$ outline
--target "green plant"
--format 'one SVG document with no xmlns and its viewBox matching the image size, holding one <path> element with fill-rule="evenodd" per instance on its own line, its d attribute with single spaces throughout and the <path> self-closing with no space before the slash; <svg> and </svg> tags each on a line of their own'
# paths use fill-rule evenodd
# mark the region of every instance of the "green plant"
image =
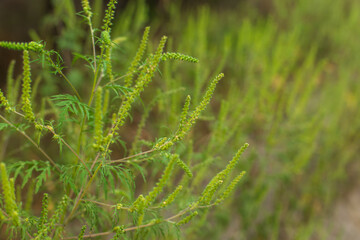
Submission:
<svg viewBox="0 0 360 240">
<path fill-rule="evenodd" d="M 162 23 L 160 29 L 172 32 L 172 47 L 181 51 L 196 54 L 201 60 L 195 69 L 182 65 L 173 66 L 165 62 L 164 76 L 167 90 L 181 86 L 184 72 L 197 80 L 187 82 L 192 91 L 192 102 L 197 102 L 204 84 L 202 76 L 211 75 L 211 68 L 224 72 L 228 80 L 223 82 L 217 96 L 221 95 L 221 100 L 215 98 L 213 102 L 220 114 L 214 121 L 211 114 L 203 117 L 203 131 L 195 131 L 194 138 L 202 141 L 195 141 L 193 157 L 209 160 L 202 162 L 210 166 L 193 178 L 194 185 L 201 185 L 201 175 L 210 173 L 219 162 L 206 156 L 224 156 L 245 139 L 255 146 L 247 161 L 241 162 L 239 168 L 249 170 L 245 181 L 241 182 L 241 191 L 228 201 L 226 207 L 212 210 L 213 221 L 196 221 L 186 231 L 187 237 L 191 239 L 247 239 L 303 239 L 326 238 L 329 233 L 327 225 L 335 204 L 344 197 L 344 192 L 357 186 L 353 183 L 358 175 L 357 153 L 360 149 L 353 144 L 359 140 L 358 130 L 360 125 L 359 111 L 355 110 L 358 105 L 359 87 L 357 80 L 358 65 L 357 54 L 359 46 L 355 36 L 359 29 L 355 27 L 360 18 L 360 5 L 354 1 L 337 1 L 330 5 L 324 0 L 315 2 L 311 1 L 273 1 L 274 7 L 265 15 L 258 12 L 252 4 L 247 5 L 245 0 L 229 10 L 225 7 L 219 11 L 204 5 L 183 13 L 176 3 L 170 5 L 171 19 L 163 24 L 161 15 L 151 21 Z M 170 102 L 164 102 L 164 108 L 169 109 L 174 123 L 181 110 L 176 107 L 183 100 L 174 94 Z M 212 132 L 206 137 L 201 137 L 202 132 Z M 230 231 L 236 228 L 240 231 Z"/>
<path fill-rule="evenodd" d="M 0 115 L 2 132 L 6 131 L 1 140 L 10 146 L 4 149 L 1 166 L 2 194 L 0 214 L 1 223 L 5 224 L 8 237 L 43 239 L 79 239 L 111 236 L 115 239 L 141 239 L 162 237 L 169 239 L 177 237 L 180 227 L 198 215 L 206 217 L 207 210 L 211 207 L 222 203 L 231 193 L 245 173 L 233 174 L 240 157 L 249 144 L 242 146 L 225 168 L 210 179 L 203 173 L 209 165 L 192 161 L 192 143 L 191 130 L 209 104 L 218 83 L 225 75 L 220 74 L 213 78 L 204 95 L 195 97 L 195 107 L 192 107 L 190 95 L 186 97 L 185 104 L 177 118 L 178 126 L 168 135 L 156 134 L 157 139 L 144 140 L 140 137 L 150 110 L 172 95 L 179 94 L 179 89 L 172 89 L 164 93 L 152 91 L 152 101 L 142 101 L 142 94 L 154 78 L 163 61 L 178 60 L 196 63 L 197 59 L 183 54 L 164 51 L 167 37 L 162 37 L 154 53 L 146 54 L 150 28 L 146 28 L 138 50 L 126 73 L 122 75 L 113 65 L 113 53 L 117 48 L 112 36 L 112 22 L 117 1 L 109 0 L 102 27 L 94 28 L 92 8 L 87 0 L 82 0 L 83 10 L 80 14 L 90 29 L 91 54 L 72 53 L 74 61 L 82 61 L 81 72 L 85 69 L 83 83 L 92 87 L 77 89 L 67 75 L 64 62 L 60 53 L 54 50 L 48 50 L 44 43 L 34 41 L 27 43 L 0 42 L 1 47 L 23 51 L 23 69 L 21 102 L 17 101 L 17 92 L 21 90 L 19 85 L 11 86 L 13 63 L 9 69 L 7 94 L 0 91 L 0 104 L 4 110 Z M 38 61 L 45 72 L 50 73 L 54 79 L 64 79 L 71 92 L 43 97 L 38 105 L 39 97 L 34 95 L 37 89 L 32 85 L 31 70 L 34 61 Z M 126 142 L 122 130 L 131 121 L 131 112 L 137 102 L 147 105 L 137 136 L 132 144 Z M 42 193 L 42 210 L 40 216 L 31 207 L 35 203 L 31 201 Z M 11 145 L 15 141 L 21 141 L 16 134 L 21 135 L 25 141 L 16 155 L 11 152 L 17 149 Z M 194 185 L 191 178 L 210 182 L 204 187 Z M 216 158 L 207 154 L 203 162 Z M 51 137 L 58 149 L 48 142 Z M 21 193 L 25 189 L 29 193 L 24 197 Z M 131 145 L 130 156 L 125 150 Z M 197 95 L 201 88 L 202 84 L 197 87 Z M 119 144 L 125 149 L 119 150 Z M 120 153 L 123 158 L 117 159 Z"/>
</svg>

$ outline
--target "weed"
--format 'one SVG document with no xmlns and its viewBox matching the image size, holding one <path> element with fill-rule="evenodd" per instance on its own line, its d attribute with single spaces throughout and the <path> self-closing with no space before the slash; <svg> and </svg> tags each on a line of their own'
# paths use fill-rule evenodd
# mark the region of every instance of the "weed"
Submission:
<svg viewBox="0 0 360 240">
<path fill-rule="evenodd" d="M 23 69 L 21 103 L 16 102 L 18 87 L 13 87 L 12 71 L 14 64 L 10 64 L 7 93 L 0 92 L 1 107 L 5 110 L 0 116 L 2 122 L 1 129 L 9 132 L 2 140 L 10 142 L 9 148 L 5 148 L 1 165 L 2 193 L 0 216 L 10 238 L 59 239 L 78 239 L 111 236 L 115 239 L 127 238 L 142 239 L 163 235 L 167 238 L 175 237 L 181 226 L 187 223 L 197 216 L 206 213 L 206 209 L 222 203 L 231 193 L 245 172 L 232 176 L 241 155 L 248 145 L 244 145 L 227 165 L 209 182 L 201 193 L 190 179 L 196 176 L 206 180 L 203 175 L 198 175 L 207 165 L 194 167 L 194 162 L 182 160 L 188 156 L 182 149 L 187 144 L 191 149 L 191 131 L 209 104 L 218 83 L 225 75 L 221 73 L 214 77 L 202 97 L 197 96 L 194 107 L 188 95 L 183 108 L 177 119 L 178 125 L 171 135 L 141 143 L 141 134 L 146 122 L 140 124 L 138 133 L 129 156 L 125 152 L 120 160 L 115 158 L 119 152 L 116 144 L 121 144 L 126 149 L 129 143 L 125 142 L 121 131 L 129 122 L 134 105 L 141 100 L 141 96 L 155 77 L 162 63 L 171 60 L 186 61 L 192 63 L 199 62 L 196 58 L 179 53 L 165 51 L 167 36 L 162 37 L 154 53 L 146 54 L 150 28 L 145 28 L 142 40 L 133 61 L 129 65 L 127 73 L 119 76 L 121 70 L 113 66 L 113 53 L 116 49 L 112 34 L 112 25 L 117 1 L 110 0 L 104 15 L 102 27 L 94 28 L 92 8 L 87 0 L 82 0 L 83 10 L 80 14 L 89 28 L 89 36 L 91 44 L 89 55 L 73 52 L 74 59 L 81 59 L 88 68 L 83 83 L 92 88 L 77 89 L 67 74 L 61 53 L 54 50 L 48 50 L 44 42 L 15 43 L 9 42 L 0 42 L 0 47 L 23 52 Z M 37 103 L 36 88 L 32 84 L 32 66 L 36 60 L 52 79 L 64 79 L 71 93 L 61 93 L 43 98 L 41 106 Z M 12 156 L 10 150 L 14 150 L 13 141 L 11 137 L 25 145 L 22 140 L 30 144 L 23 153 Z M 180 92 L 172 90 L 160 95 L 153 94 L 154 101 L 150 101 L 150 111 L 159 101 Z M 42 193 L 42 210 L 39 217 L 31 207 L 35 205 L 32 200 L 39 197 Z M 20 191 L 27 191 L 25 198 L 21 193 L 16 196 L 15 192 L 20 186 Z M 141 174 L 147 186 L 138 183 Z M 144 122 L 148 118 L 149 110 L 144 113 Z M 16 133 L 22 135 L 23 139 L 17 138 Z M 208 155 L 205 160 L 214 158 Z M 51 137 L 54 143 L 48 143 Z M 116 93 L 109 92 L 112 88 Z M 158 172 L 162 172 L 160 178 Z"/>
</svg>

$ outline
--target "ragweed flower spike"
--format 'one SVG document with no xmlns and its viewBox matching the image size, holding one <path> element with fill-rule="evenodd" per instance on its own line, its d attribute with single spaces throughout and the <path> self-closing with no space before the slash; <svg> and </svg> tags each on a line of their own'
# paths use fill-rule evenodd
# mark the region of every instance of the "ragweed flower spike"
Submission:
<svg viewBox="0 0 360 240">
<path fill-rule="evenodd" d="M 201 112 L 205 110 L 209 103 L 211 99 L 216 87 L 218 83 L 224 76 L 224 75 L 225 74 L 221 73 L 215 77 L 208 88 L 205 94 L 205 95 L 199 105 L 191 115 L 188 123 L 191 124 L 195 123 L 196 119 L 200 116 Z"/>
<path fill-rule="evenodd" d="M 100 86 L 97 90 L 96 94 L 95 107 L 95 116 L 94 137 L 95 142 L 94 144 L 94 148 L 98 150 L 102 150 L 103 138 L 103 120 L 102 101 L 102 89 Z"/>
<path fill-rule="evenodd" d="M 26 50 L 24 50 L 23 57 L 23 76 L 22 97 L 22 109 L 24 113 L 26 119 L 30 121 L 30 122 L 34 122 L 35 121 L 35 117 L 32 109 L 31 100 L 31 80 L 30 65 L 29 52 Z"/>
<path fill-rule="evenodd" d="M 130 209 L 130 212 L 132 212 L 136 211 L 138 214 L 138 219 L 137 224 L 140 225 L 141 225 L 142 222 L 144 217 L 144 210 L 146 207 L 145 201 L 146 201 L 143 195 L 139 195 L 137 199 L 135 201 Z"/>
<path fill-rule="evenodd" d="M 119 226 L 117 226 L 113 228 L 113 232 L 115 232 L 116 233 L 112 239 L 110 240 L 118 240 L 122 239 L 122 235 L 125 234 L 125 230 L 124 232 L 125 226 L 123 225 Z"/>
<path fill-rule="evenodd" d="M 162 207 L 162 208 L 167 206 L 171 204 L 175 199 L 183 188 L 183 186 L 182 185 L 178 185 L 176 189 L 162 202 L 160 206 Z"/>
<path fill-rule="evenodd" d="M 60 221 L 64 214 L 65 214 L 67 206 L 68 206 L 69 199 L 65 194 L 62 199 L 58 205 L 56 210 L 55 211 L 55 212 L 50 219 L 49 223 L 47 227 L 47 231 L 52 231 L 55 227 L 56 225 L 60 225 Z"/>
<path fill-rule="evenodd" d="M 149 83 L 151 81 L 156 69 L 158 66 L 167 38 L 166 36 L 163 36 L 160 42 L 156 52 L 148 61 L 147 66 L 143 68 L 141 73 L 139 79 L 136 84 L 133 91 L 129 94 L 122 104 L 118 112 L 117 117 L 113 124 L 114 124 L 111 134 L 112 137 L 118 129 L 125 124 L 125 120 L 129 114 L 129 112 L 133 103 L 140 94 Z M 110 142 L 106 145 L 109 146 Z"/>
<path fill-rule="evenodd" d="M 82 0 L 82 6 L 85 14 L 89 21 L 90 21 L 91 17 L 92 17 L 92 13 L 90 5 L 88 0 Z"/>
<path fill-rule="evenodd" d="M 161 177 L 157 183 L 156 184 L 156 185 L 150 193 L 146 196 L 145 201 L 145 205 L 146 207 L 150 205 L 155 199 L 163 190 L 163 189 L 171 176 L 175 162 L 179 159 L 179 155 L 178 154 L 174 154 L 172 155 L 168 155 L 168 158 L 170 158 L 170 160 Z"/>
<path fill-rule="evenodd" d="M 209 183 L 204 190 L 197 204 L 204 205 L 208 205 L 212 199 L 216 191 L 222 184 L 225 178 L 230 175 L 230 174 L 235 167 L 239 160 L 242 154 L 249 145 L 248 143 L 245 143 L 239 150 L 233 158 L 228 164 L 225 169 L 218 173 Z"/>
<path fill-rule="evenodd" d="M 6 48 L 11 50 L 15 50 L 24 51 L 24 50 L 36 52 L 40 53 L 41 52 L 44 50 L 44 45 L 40 43 L 32 41 L 28 43 L 19 43 L 3 41 L 0 41 L 0 47 Z"/>
<path fill-rule="evenodd" d="M 15 196 L 15 190 L 13 185 L 12 185 L 10 180 L 7 174 L 6 167 L 4 163 L 0 163 L 0 170 L 2 186 L 4 199 L 6 213 L 10 216 L 12 220 L 14 225 L 18 226 L 20 224 L 20 220 L 16 203 Z"/>
<path fill-rule="evenodd" d="M 177 223 L 175 224 L 178 226 L 179 226 L 183 225 L 187 223 L 194 217 L 198 215 L 198 213 L 199 212 L 195 211 L 188 216 L 184 218 Z"/>
<path fill-rule="evenodd" d="M 158 144 L 154 147 L 154 149 L 161 150 L 166 150 L 172 146 L 177 142 L 182 140 L 190 130 L 191 128 L 199 117 L 201 113 L 205 110 L 211 99 L 217 85 L 220 80 L 224 77 L 224 76 L 223 72 L 214 78 L 207 90 L 201 102 L 185 121 L 185 117 L 187 114 L 190 102 L 190 97 L 188 97 L 186 101 L 184 106 L 182 115 L 181 117 L 180 126 L 178 130 L 173 138 L 163 143 L 162 145 Z"/>
<path fill-rule="evenodd" d="M 49 194 L 45 193 L 42 200 L 42 208 L 40 221 L 39 225 L 39 229 L 43 228 L 46 225 L 48 221 L 48 195 Z"/>
<path fill-rule="evenodd" d="M 186 174 L 189 178 L 192 178 L 193 175 L 189 167 L 179 158 L 177 158 L 176 161 L 177 165 L 183 169 Z"/>
<path fill-rule="evenodd" d="M 133 79 L 133 77 L 138 67 L 139 66 L 146 49 L 147 46 L 150 29 L 150 27 L 146 27 L 142 38 L 141 42 L 134 59 L 133 60 L 129 68 L 124 81 L 125 81 L 125 87 L 131 87 Z"/>
<path fill-rule="evenodd" d="M 106 74 L 108 75 L 110 82 L 114 79 L 112 71 L 111 57 L 112 45 L 111 39 L 109 31 L 103 31 L 101 35 L 101 38 L 103 42 L 102 46 L 99 46 L 105 50 L 104 57 L 105 64 L 104 65 Z"/>
<path fill-rule="evenodd" d="M 85 231 L 87 227 L 87 225 L 83 225 L 83 226 L 81 230 L 79 235 L 78 236 L 78 240 L 82 240 L 85 233 Z"/>
<path fill-rule="evenodd" d="M 232 192 L 236 186 L 246 173 L 247 172 L 243 171 L 233 180 L 231 182 L 229 185 L 220 196 L 216 201 L 215 204 L 218 204 L 226 199 Z"/>
<path fill-rule="evenodd" d="M 194 57 L 179 53 L 169 52 L 165 52 L 167 53 L 163 53 L 161 59 L 162 61 L 171 60 L 177 60 L 184 61 L 192 63 L 198 63 L 199 61 L 198 59 L 194 58 Z"/>
<path fill-rule="evenodd" d="M 186 121 L 188 114 L 190 105 L 191 97 L 192 96 L 188 95 L 185 102 L 181 115 L 179 127 L 180 130 L 183 127 L 186 122 Z"/>
<path fill-rule="evenodd" d="M 108 8 L 107 9 L 105 12 L 105 16 L 103 22 L 104 22 L 104 26 L 103 24 L 102 28 L 104 31 L 108 31 L 110 34 L 112 22 L 113 18 L 114 20 L 115 7 L 116 9 L 115 5 L 117 4 L 117 0 L 110 0 L 108 4 L 107 5 Z"/>
<path fill-rule="evenodd" d="M 8 112 L 12 111 L 13 109 L 10 105 L 7 99 L 4 95 L 2 91 L 1 90 L 0 88 L 0 107 L 5 107 L 5 110 Z"/>
</svg>

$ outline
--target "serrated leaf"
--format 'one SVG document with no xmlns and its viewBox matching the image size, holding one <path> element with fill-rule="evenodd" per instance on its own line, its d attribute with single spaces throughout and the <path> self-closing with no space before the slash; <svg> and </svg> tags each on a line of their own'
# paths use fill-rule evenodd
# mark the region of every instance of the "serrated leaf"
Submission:
<svg viewBox="0 0 360 240">
<path fill-rule="evenodd" d="M 14 177 L 15 181 L 17 177 L 21 172 L 21 170 L 25 167 L 25 163 L 21 162 L 19 162 L 19 165 L 16 169 L 14 173 Z"/>
<path fill-rule="evenodd" d="M 86 104 L 82 102 L 75 96 L 67 94 L 61 95 L 63 94 L 59 95 L 52 96 L 51 101 L 54 101 L 54 105 L 61 108 L 61 114 L 69 115 L 69 112 L 78 115 L 82 118 L 86 117 L 88 121 L 90 117 L 90 111 L 93 109 Z"/>
<path fill-rule="evenodd" d="M 26 173 L 24 177 L 23 178 L 23 182 L 21 188 L 23 188 L 26 184 L 32 175 L 33 170 L 37 169 L 36 168 L 36 165 L 33 166 L 26 170 Z"/>
</svg>

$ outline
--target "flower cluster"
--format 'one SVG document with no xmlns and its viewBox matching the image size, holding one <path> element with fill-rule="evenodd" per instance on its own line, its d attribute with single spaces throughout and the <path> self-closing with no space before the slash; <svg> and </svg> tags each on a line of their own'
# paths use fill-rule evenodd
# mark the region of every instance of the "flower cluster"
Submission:
<svg viewBox="0 0 360 240">
<path fill-rule="evenodd" d="M 226 177 L 229 176 L 232 171 L 235 167 L 244 151 L 249 146 L 248 142 L 241 147 L 233 158 L 228 164 L 225 169 L 218 173 L 209 183 L 204 190 L 197 204 L 202 205 L 208 205 L 212 199 L 216 191 L 222 184 Z M 234 185 L 232 189 L 241 178 L 242 174 L 241 177 L 236 178 L 237 181 L 231 183 L 229 188 L 224 191 L 230 193 L 232 184 Z M 221 202 L 226 196 L 230 195 L 228 193 L 224 193 L 221 198 Z"/>
<path fill-rule="evenodd" d="M 171 60 L 176 60 L 185 61 L 193 63 L 198 63 L 199 61 L 198 59 L 191 56 L 186 55 L 184 54 L 172 52 L 165 52 L 167 53 L 163 53 L 161 59 L 162 61 Z"/>
<path fill-rule="evenodd" d="M 24 50 L 23 55 L 23 75 L 22 96 L 22 109 L 25 115 L 25 118 L 31 122 L 35 122 L 35 117 L 32 109 L 31 100 L 31 78 L 30 65 L 29 52 L 26 50 Z"/>
<path fill-rule="evenodd" d="M 205 110 L 210 101 L 215 90 L 216 86 L 220 80 L 224 77 L 223 72 L 213 79 L 204 96 L 202 100 L 195 110 L 194 110 L 187 119 L 186 117 L 188 113 L 190 102 L 190 97 L 188 96 L 184 106 L 183 111 L 181 117 L 179 129 L 178 129 L 173 138 L 163 140 L 163 142 L 159 143 L 154 146 L 154 149 L 161 150 L 165 150 L 169 148 L 179 141 L 183 139 L 189 131 L 199 117 L 201 113 Z"/>
<path fill-rule="evenodd" d="M 12 181 L 8 177 L 5 164 L 4 163 L 0 163 L 0 169 L 1 179 L 3 191 L 3 195 L 5 204 L 5 208 L 6 212 L 11 219 L 13 223 L 15 226 L 19 226 L 20 222 L 19 211 L 17 205 L 16 206 L 15 192 L 13 178 Z M 4 216 L 0 217 L 3 218 Z"/>
<path fill-rule="evenodd" d="M 0 41 L 0 47 L 2 47 L 13 50 L 17 50 L 24 51 L 24 50 L 38 52 L 38 53 L 43 51 L 44 49 L 44 45 L 40 43 L 32 41 L 28 43 L 19 43 L 3 41 Z"/>
<path fill-rule="evenodd" d="M 0 106 L 6 107 L 5 108 L 5 110 L 8 111 L 8 112 L 13 110 L 13 109 L 9 103 L 7 99 L 4 95 L 2 91 L 1 90 L 0 88 Z"/>
<path fill-rule="evenodd" d="M 117 5 L 117 0 L 110 0 L 107 6 L 108 6 L 107 11 L 106 9 L 104 20 L 103 19 L 104 25 L 102 27 L 103 30 L 106 31 L 110 32 L 112 23 L 112 20 L 114 19 L 115 7 L 116 3 Z"/>
<path fill-rule="evenodd" d="M 144 90 L 144 89 L 149 83 L 152 79 L 156 69 L 159 64 L 160 58 L 167 39 L 164 35 L 161 40 L 157 49 L 156 53 L 148 58 L 146 65 L 142 70 L 138 79 L 134 87 L 132 93 L 131 91 L 121 105 L 115 120 L 113 123 L 113 127 L 111 132 L 109 136 L 111 136 L 110 141 L 112 141 L 111 138 L 117 134 L 116 132 L 119 128 L 125 124 L 125 120 L 129 114 L 132 105 Z M 107 146 L 111 145 L 108 141 Z"/>
<path fill-rule="evenodd" d="M 150 27 L 146 27 L 141 41 L 140 45 L 134 58 L 129 68 L 125 78 L 125 87 L 130 87 L 132 86 L 133 78 L 134 74 L 135 74 L 144 54 L 145 53 L 148 41 L 150 29 Z"/>
<path fill-rule="evenodd" d="M 100 86 L 97 90 L 95 98 L 95 112 L 94 119 L 95 117 L 94 124 L 94 138 L 95 142 L 93 146 L 96 150 L 104 151 L 103 150 L 103 139 L 104 141 L 103 132 L 103 124 L 104 126 L 103 119 L 102 93 L 102 89 Z"/>
<path fill-rule="evenodd" d="M 90 5 L 88 0 L 82 0 L 82 6 L 85 14 L 89 21 L 90 21 L 91 17 L 92 17 L 92 13 Z"/>
</svg>

